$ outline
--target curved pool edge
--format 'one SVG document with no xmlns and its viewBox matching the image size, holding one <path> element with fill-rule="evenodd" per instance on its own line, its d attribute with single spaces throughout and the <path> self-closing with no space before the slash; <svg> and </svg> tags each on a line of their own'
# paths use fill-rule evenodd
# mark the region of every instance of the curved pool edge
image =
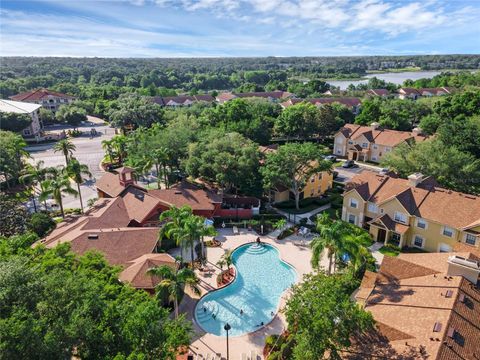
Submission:
<svg viewBox="0 0 480 360">
<path fill-rule="evenodd" d="M 213 289 L 207 292 L 197 299 L 193 308 L 193 314 L 192 318 L 201 331 L 212 336 L 219 338 L 225 338 L 225 335 L 217 335 L 213 333 L 205 331 L 205 330 L 200 324 L 196 316 L 196 309 L 199 302 L 206 296 L 217 291 L 224 289 L 228 287 L 237 281 L 238 268 L 233 264 L 232 265 L 235 269 L 235 277 L 233 281 L 226 285 L 220 288 Z M 253 334 L 271 324 L 276 318 L 279 312 L 281 306 L 280 301 L 291 288 L 291 287 L 284 290 L 279 298 L 279 302 L 274 317 L 272 317 L 270 321 L 259 327 L 255 330 L 238 335 L 229 335 L 229 338 L 237 338 L 248 335 Z M 298 283 L 298 273 L 295 267 L 287 261 L 284 260 L 280 251 L 277 246 L 266 242 L 262 242 L 262 244 L 269 246 L 275 249 L 277 252 L 279 260 L 286 264 L 294 271 L 295 275 L 295 280 L 294 284 Z M 231 255 L 237 250 L 243 247 L 253 245 L 256 243 L 252 241 L 241 244 L 231 250 Z"/>
</svg>

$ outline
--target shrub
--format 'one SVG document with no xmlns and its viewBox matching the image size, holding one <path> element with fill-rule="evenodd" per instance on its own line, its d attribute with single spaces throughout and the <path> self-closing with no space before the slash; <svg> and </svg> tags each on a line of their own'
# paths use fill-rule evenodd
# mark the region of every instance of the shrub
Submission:
<svg viewBox="0 0 480 360">
<path fill-rule="evenodd" d="M 293 234 L 294 233 L 294 229 L 292 228 L 288 228 L 281 232 L 279 236 L 278 235 L 278 240 L 281 240 Z"/>
<path fill-rule="evenodd" d="M 27 226 L 29 230 L 33 231 L 35 233 L 40 237 L 43 237 L 55 227 L 56 223 L 47 213 L 43 212 L 35 213 L 31 216 Z"/>
</svg>

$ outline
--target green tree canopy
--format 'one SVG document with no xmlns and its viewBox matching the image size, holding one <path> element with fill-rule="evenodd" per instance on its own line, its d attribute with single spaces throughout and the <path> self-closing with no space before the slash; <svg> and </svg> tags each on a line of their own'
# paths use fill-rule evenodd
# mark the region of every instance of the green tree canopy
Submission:
<svg viewBox="0 0 480 360">
<path fill-rule="evenodd" d="M 30 234 L 7 239 L 0 239 L 0 334 L 1 359 L 62 359 L 74 357 L 85 359 L 111 359 L 142 358 L 173 359 L 178 348 L 189 344 L 191 327 L 182 316 L 177 320 L 171 320 L 167 310 L 145 292 L 139 291 L 118 281 L 119 267 L 110 267 L 100 253 L 88 252 L 79 258 L 71 252 L 67 243 L 48 250 L 41 246 L 32 249 L 28 247 L 32 240 Z"/>
<path fill-rule="evenodd" d="M 163 116 L 164 112 L 161 106 L 144 97 L 137 94 L 123 94 L 111 105 L 107 115 L 109 119 L 114 126 L 124 128 L 127 126 L 139 127 L 140 126 L 148 127 L 155 123 L 164 123 Z"/>
<path fill-rule="evenodd" d="M 226 191 L 236 190 L 244 193 L 255 194 L 261 186 L 260 178 L 258 170 L 259 166 L 259 152 L 257 144 L 256 144 L 237 133 L 224 133 L 220 131 L 212 131 L 198 142 L 190 145 L 188 158 L 185 162 L 185 168 L 188 174 L 194 177 L 202 177 L 210 181 L 216 182 Z"/>
<path fill-rule="evenodd" d="M 383 159 L 382 166 L 388 167 L 404 177 L 416 172 L 420 172 L 425 175 L 432 176 L 443 186 L 447 188 L 463 192 L 476 194 L 480 193 L 480 186 L 478 182 L 480 178 L 480 159 L 476 159 L 474 155 L 461 151 L 455 147 L 446 146 L 442 141 L 438 139 L 426 141 L 414 145 L 402 144 L 397 147 Z"/>
<path fill-rule="evenodd" d="M 55 115 L 56 119 L 60 122 L 66 123 L 76 128 L 83 122 L 87 120 L 87 114 L 85 109 L 81 107 L 77 106 L 73 104 L 67 105 L 62 105 L 58 110 Z"/>
<path fill-rule="evenodd" d="M 24 159 L 29 155 L 24 149 L 26 144 L 21 136 L 9 131 L 0 130 L 0 175 L 3 175 L 7 182 L 7 187 L 10 187 L 10 180 L 14 179 L 18 179 L 24 167 Z"/>
<path fill-rule="evenodd" d="M 289 143 L 279 147 L 277 151 L 267 154 L 264 166 L 260 169 L 263 176 L 264 187 L 267 189 L 280 185 L 287 187 L 295 196 L 296 208 L 299 209 L 299 203 L 300 195 L 311 176 L 322 171 L 329 171 L 332 165 L 331 162 L 322 159 L 322 155 L 323 149 L 311 143 Z"/>
<path fill-rule="evenodd" d="M 323 359 L 328 353 L 329 359 L 340 359 L 340 352 L 350 347 L 350 337 L 356 333 L 362 333 L 372 328 L 373 324 L 372 316 L 351 300 L 350 296 L 354 289 L 358 286 L 358 282 L 353 279 L 349 273 L 344 274 L 326 275 L 322 272 L 314 274 L 307 274 L 301 283 L 293 287 L 292 295 L 287 301 L 285 313 L 289 326 L 289 330 L 293 336 L 295 344 L 293 351 L 293 359 L 310 360 Z"/>
<path fill-rule="evenodd" d="M 3 130 L 15 132 L 19 132 L 26 128 L 32 123 L 32 118 L 27 114 L 23 114 L 7 112 L 0 112 L 0 129 Z"/>
</svg>

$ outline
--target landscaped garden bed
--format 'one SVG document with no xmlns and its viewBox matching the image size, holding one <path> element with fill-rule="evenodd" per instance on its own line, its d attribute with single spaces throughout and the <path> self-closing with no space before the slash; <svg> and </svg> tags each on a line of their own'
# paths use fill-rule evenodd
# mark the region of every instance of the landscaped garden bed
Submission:
<svg viewBox="0 0 480 360">
<path fill-rule="evenodd" d="M 217 276 L 217 287 L 220 288 L 225 286 L 229 284 L 234 280 L 236 275 L 234 266 L 222 272 Z"/>
</svg>

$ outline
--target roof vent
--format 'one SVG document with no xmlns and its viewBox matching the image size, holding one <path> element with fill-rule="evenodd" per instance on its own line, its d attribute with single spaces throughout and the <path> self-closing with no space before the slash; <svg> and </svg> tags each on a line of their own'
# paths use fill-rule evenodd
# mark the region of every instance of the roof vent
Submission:
<svg viewBox="0 0 480 360">
<path fill-rule="evenodd" d="M 98 234 L 88 234 L 88 239 L 94 240 L 98 239 Z"/>
<path fill-rule="evenodd" d="M 409 185 L 412 187 L 417 187 L 424 179 L 424 175 L 421 173 L 417 172 L 408 176 Z"/>
<path fill-rule="evenodd" d="M 464 294 L 460 294 L 459 299 L 460 302 L 463 303 L 465 302 L 465 295 Z"/>
<path fill-rule="evenodd" d="M 448 330 L 447 335 L 449 338 L 453 338 L 455 334 L 455 330 L 451 325 Z"/>
<path fill-rule="evenodd" d="M 439 322 L 435 322 L 433 329 L 433 332 L 440 332 L 442 328 L 442 324 Z"/>
<path fill-rule="evenodd" d="M 182 194 L 182 192 L 177 190 L 177 191 L 174 192 L 175 194 L 180 195 Z"/>
<path fill-rule="evenodd" d="M 447 290 L 446 294 L 445 295 L 446 298 L 451 298 L 453 294 L 453 291 L 451 290 Z"/>
</svg>

